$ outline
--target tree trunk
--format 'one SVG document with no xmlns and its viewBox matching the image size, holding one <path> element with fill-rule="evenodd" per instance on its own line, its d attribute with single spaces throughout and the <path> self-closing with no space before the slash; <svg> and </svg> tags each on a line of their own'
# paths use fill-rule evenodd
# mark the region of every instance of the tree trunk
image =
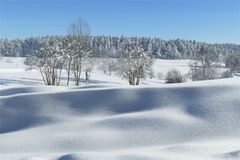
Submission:
<svg viewBox="0 0 240 160">
<path fill-rule="evenodd" d="M 137 85 L 141 84 L 140 83 L 140 77 L 137 77 L 136 84 Z"/>
<path fill-rule="evenodd" d="M 68 65 L 67 74 L 67 86 L 69 86 L 70 77 L 71 69 L 71 59 Z"/>
<path fill-rule="evenodd" d="M 132 81 L 132 77 L 130 73 L 129 75 L 129 85 L 133 85 Z"/>
<path fill-rule="evenodd" d="M 89 72 L 85 72 L 85 78 L 86 84 L 89 84 L 90 77 L 90 73 Z"/>
<path fill-rule="evenodd" d="M 58 80 L 57 85 L 59 86 L 60 85 L 61 77 L 62 69 L 60 69 L 58 77 Z"/>
<path fill-rule="evenodd" d="M 80 82 L 81 68 L 79 65 L 80 64 L 77 64 L 77 68 L 74 72 L 75 80 L 75 85 L 78 86 L 79 86 Z"/>
<path fill-rule="evenodd" d="M 43 72 L 41 68 L 42 67 L 39 67 L 40 73 L 45 84 L 46 86 L 47 84 L 47 83 L 43 74 Z"/>
<path fill-rule="evenodd" d="M 130 74 L 129 77 L 129 85 L 135 85 L 135 78 L 134 74 Z"/>
<path fill-rule="evenodd" d="M 67 74 L 67 86 L 69 86 L 70 75 L 70 71 L 68 71 Z"/>
</svg>

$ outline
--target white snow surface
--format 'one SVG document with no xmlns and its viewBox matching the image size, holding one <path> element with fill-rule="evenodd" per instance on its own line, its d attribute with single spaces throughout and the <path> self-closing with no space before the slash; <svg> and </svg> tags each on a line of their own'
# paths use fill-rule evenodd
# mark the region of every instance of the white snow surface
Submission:
<svg viewBox="0 0 240 160">
<path fill-rule="evenodd" d="M 226 79 L 196 82 L 188 82 L 180 84 L 165 84 L 160 80 L 155 79 L 143 81 L 141 86 L 128 86 L 126 81 L 120 79 L 116 76 L 107 76 L 98 71 L 92 73 L 90 85 L 83 85 L 79 87 L 72 87 L 60 86 L 56 87 L 44 86 L 38 71 L 25 71 L 22 58 L 11 58 L 11 63 L 4 58 L 0 62 L 0 160 L 126 160 L 219 160 L 240 159 L 240 77 Z M 176 68 L 186 74 L 188 70 L 188 60 L 181 61 L 157 60 L 154 67 L 155 72 L 159 71 L 163 73 L 172 68 Z"/>
</svg>

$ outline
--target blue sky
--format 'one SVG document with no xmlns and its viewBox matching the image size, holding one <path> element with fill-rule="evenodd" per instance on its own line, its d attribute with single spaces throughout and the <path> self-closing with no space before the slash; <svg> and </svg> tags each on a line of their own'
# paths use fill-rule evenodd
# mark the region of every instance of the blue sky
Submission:
<svg viewBox="0 0 240 160">
<path fill-rule="evenodd" d="M 23 38 L 32 36 L 53 35 L 67 34 L 67 26 L 79 17 L 86 19 L 90 26 L 92 35 L 109 35 L 118 36 L 122 35 L 131 36 L 137 36 L 158 37 L 166 40 L 179 38 L 182 39 L 202 41 L 213 43 L 217 42 L 224 43 L 236 43 L 240 44 L 240 0 L 0 0 L 0 38 Z"/>
</svg>

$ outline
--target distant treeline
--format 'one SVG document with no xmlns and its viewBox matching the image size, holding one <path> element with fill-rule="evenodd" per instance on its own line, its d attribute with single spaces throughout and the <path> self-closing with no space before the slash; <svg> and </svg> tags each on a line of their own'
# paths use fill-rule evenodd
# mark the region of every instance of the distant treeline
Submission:
<svg viewBox="0 0 240 160">
<path fill-rule="evenodd" d="M 235 54 L 240 53 L 240 45 L 236 44 L 210 44 L 206 43 L 187 40 L 175 39 L 177 40 L 163 40 L 159 38 L 135 37 L 128 37 L 128 39 L 136 41 L 137 40 L 142 47 L 147 51 L 153 54 L 155 58 L 168 59 L 194 59 L 199 50 L 203 45 L 211 48 L 215 50 L 219 56 L 219 61 L 225 61 L 227 56 Z M 46 36 L 42 37 L 32 37 L 21 40 L 19 39 L 10 40 L 6 39 L 0 39 L 0 54 L 3 56 L 16 56 L 25 57 L 33 54 L 41 48 L 42 41 L 49 38 L 56 38 L 57 39 L 61 36 Z M 121 36 L 122 37 L 100 36 L 91 36 L 91 46 L 97 54 L 100 57 L 104 56 L 106 50 L 113 47 L 118 50 L 120 48 L 122 41 L 127 37 Z"/>
</svg>

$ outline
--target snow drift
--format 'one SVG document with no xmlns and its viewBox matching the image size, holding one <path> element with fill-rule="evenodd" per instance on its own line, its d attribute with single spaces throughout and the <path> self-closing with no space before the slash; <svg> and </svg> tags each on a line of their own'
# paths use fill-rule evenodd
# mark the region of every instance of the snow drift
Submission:
<svg viewBox="0 0 240 160">
<path fill-rule="evenodd" d="M 64 88 L 66 87 L 25 87 L 5 88 L 0 91 L 0 108 L 1 112 L 0 127 L 0 159 L 8 160 L 69 160 L 92 159 L 130 159 L 167 159 L 171 160 L 180 159 L 184 160 L 211 159 L 235 159 L 240 158 L 239 154 L 240 144 L 240 83 L 238 78 L 232 79 L 218 80 L 181 84 L 156 86 L 132 87 L 95 85 L 88 87 Z"/>
</svg>

